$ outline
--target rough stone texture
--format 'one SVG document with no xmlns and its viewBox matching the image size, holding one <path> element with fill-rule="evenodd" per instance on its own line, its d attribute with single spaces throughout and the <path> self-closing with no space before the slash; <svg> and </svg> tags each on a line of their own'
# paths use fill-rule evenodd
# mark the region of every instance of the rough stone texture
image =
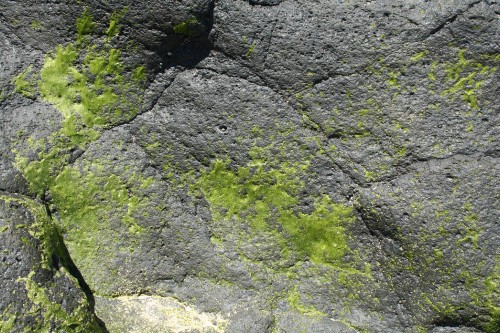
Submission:
<svg viewBox="0 0 500 333">
<path fill-rule="evenodd" d="M 3 251 L 0 331 L 60 332 L 100 330 L 112 332 L 366 332 L 403 333 L 500 332 L 499 123 L 500 4 L 496 1 L 382 1 L 285 0 L 89 1 L 1 1 L 0 6 L 0 184 L 1 195 L 0 236 Z M 40 290 L 51 305 L 45 310 L 27 288 Z M 73 327 L 74 314 L 86 319 Z"/>
<path fill-rule="evenodd" d="M 43 205 L 34 203 L 31 199 L 8 195 L 0 192 L 0 233 L 1 255 L 0 267 L 2 283 L 0 307 L 1 318 L 0 325 L 0 332 L 27 332 L 38 331 L 42 332 L 55 331 L 90 332 L 88 331 L 100 332 L 101 330 L 93 312 L 93 296 L 88 297 L 82 289 L 89 288 L 74 277 L 81 277 L 70 260 L 61 238 L 55 231 L 50 229 L 54 227 L 52 223 L 47 216 Z"/>
</svg>

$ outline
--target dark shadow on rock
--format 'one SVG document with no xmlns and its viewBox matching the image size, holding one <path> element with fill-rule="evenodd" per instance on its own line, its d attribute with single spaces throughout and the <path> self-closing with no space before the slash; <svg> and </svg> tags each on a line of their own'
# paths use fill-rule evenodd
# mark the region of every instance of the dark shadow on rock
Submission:
<svg viewBox="0 0 500 333">
<path fill-rule="evenodd" d="M 54 222 L 53 224 L 54 230 L 51 235 L 53 247 L 54 250 L 51 257 L 52 262 L 51 263 L 53 269 L 59 270 L 62 265 L 78 282 L 80 288 L 84 293 L 89 305 L 91 311 L 94 315 L 97 323 L 102 330 L 103 333 L 109 333 L 104 322 L 95 314 L 95 298 L 89 286 L 86 282 L 83 276 L 73 261 L 65 244 L 60 230 Z M 48 204 L 45 204 L 47 214 L 50 220 L 53 221 L 52 215 Z"/>
</svg>

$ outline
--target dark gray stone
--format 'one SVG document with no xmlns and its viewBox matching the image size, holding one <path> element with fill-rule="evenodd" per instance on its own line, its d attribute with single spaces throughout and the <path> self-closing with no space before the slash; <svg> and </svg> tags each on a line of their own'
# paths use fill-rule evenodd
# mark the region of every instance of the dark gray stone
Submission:
<svg viewBox="0 0 500 333">
<path fill-rule="evenodd" d="M 108 321 L 111 333 L 122 329 L 118 321 L 137 309 L 139 317 L 130 319 L 130 333 L 157 329 L 160 318 L 171 318 L 178 330 L 193 332 L 365 332 L 406 333 L 499 332 L 500 316 L 498 245 L 499 131 L 499 4 L 495 1 L 284 0 L 98 1 L 5 1 L 0 4 L 0 150 L 0 191 L 4 191 L 0 231 L 5 254 L 0 275 L 6 286 L 0 297 L 1 331 L 33 301 L 17 279 L 29 276 L 46 291 L 48 299 L 70 313 L 81 299 L 89 304 L 83 311 L 91 324 L 94 311 Z M 61 79 L 64 103 L 44 92 L 41 72 L 59 45 L 75 47 L 74 70 Z M 65 320 L 49 317 L 50 327 L 43 326 L 44 311 L 32 315 L 26 310 L 12 329 L 58 331 Z M 45 240 L 31 226 L 50 227 L 65 265 L 43 258 Z M 106 88 L 120 101 L 85 114 L 84 89 L 96 93 L 92 102 L 104 100 Z M 74 23 L 86 13 L 93 17 L 93 31 L 78 42 Z M 119 65 L 105 67 L 106 75 L 99 79 L 96 57 L 107 64 L 114 51 L 120 54 Z M 116 35 L 109 33 L 110 23 L 118 15 Z M 148 310 L 146 303 L 165 310 L 162 315 Z M 78 87 L 79 73 L 87 80 Z M 91 295 L 99 297 L 95 310 Z M 33 214 L 31 204 L 44 214 Z"/>
</svg>

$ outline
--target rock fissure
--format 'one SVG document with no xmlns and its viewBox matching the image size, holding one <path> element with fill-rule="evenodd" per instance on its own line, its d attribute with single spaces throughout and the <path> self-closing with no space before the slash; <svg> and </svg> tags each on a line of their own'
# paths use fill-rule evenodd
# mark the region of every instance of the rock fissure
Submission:
<svg viewBox="0 0 500 333">
<path fill-rule="evenodd" d="M 0 292 L 0 332 L 58 332 L 163 333 L 167 332 L 366 333 L 497 333 L 500 321 L 499 273 L 495 203 L 498 169 L 496 96 L 499 59 L 495 43 L 498 24 L 489 1 L 419 2 L 272 1 L 266 0 L 170 1 L 154 4 L 123 0 L 64 3 L 27 0 L 2 3 L 0 43 L 0 55 L 0 129 L 0 187 L 8 190 L 0 193 L 0 276 L 5 283 Z"/>
</svg>

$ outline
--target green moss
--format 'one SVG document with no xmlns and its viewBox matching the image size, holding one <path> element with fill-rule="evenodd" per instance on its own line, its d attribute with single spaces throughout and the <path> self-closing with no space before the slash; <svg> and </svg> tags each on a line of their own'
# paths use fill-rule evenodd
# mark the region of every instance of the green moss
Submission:
<svg viewBox="0 0 500 333">
<path fill-rule="evenodd" d="M 31 216 L 32 221 L 28 226 L 24 226 L 32 237 L 38 240 L 42 256 L 42 262 L 34 266 L 32 271 L 26 278 L 20 278 L 18 282 L 24 282 L 29 302 L 25 303 L 21 312 L 17 314 L 9 313 L 8 308 L 2 315 L 0 319 L 0 332 L 11 332 L 17 316 L 24 325 L 29 324 L 29 326 L 25 326 L 23 332 L 47 332 L 51 331 L 58 332 L 102 332 L 96 323 L 88 304 L 82 293 L 79 306 L 70 313 L 66 312 L 60 304 L 51 300 L 50 292 L 47 288 L 51 288 L 51 284 L 44 288 L 36 282 L 35 272 L 41 270 L 55 272 L 55 278 L 61 277 L 71 280 L 76 286 L 78 282 L 66 272 L 66 267 L 64 247 L 61 243 L 60 232 L 48 216 L 44 206 L 36 203 L 29 198 L 7 196 L 0 194 L 0 200 L 6 203 L 14 203 L 26 209 Z M 56 272 L 52 259 L 54 255 L 60 258 L 63 265 Z M 33 246 L 32 240 L 24 238 L 26 242 Z M 29 322 L 23 319 L 29 317 Z"/>
<path fill-rule="evenodd" d="M 317 317 L 326 317 L 326 314 L 320 311 L 316 310 L 314 306 L 305 304 L 301 301 L 300 294 L 298 291 L 296 286 L 289 292 L 288 297 L 288 302 L 291 307 L 296 310 L 300 313 L 308 316 Z"/>
<path fill-rule="evenodd" d="M 256 46 L 256 42 L 253 42 L 248 49 L 245 55 L 245 58 L 248 59 L 249 59 L 251 55 L 252 55 L 254 51 Z"/>
<path fill-rule="evenodd" d="M 485 326 L 485 331 L 488 333 L 500 333 L 500 263 L 500 259 L 496 258 L 495 266 L 491 274 L 485 279 L 484 284 L 485 289 L 477 294 L 475 298 L 474 304 L 480 306 L 485 306 L 490 312 L 490 318 L 489 322 Z"/>
<path fill-rule="evenodd" d="M 361 115 L 361 117 L 364 116 L 369 115 L 370 114 L 370 110 L 368 109 L 362 109 L 358 111 L 360 117 Z"/>
<path fill-rule="evenodd" d="M 54 204 L 59 208 L 63 227 L 78 226 L 80 232 L 89 234 L 79 236 L 86 237 L 92 237 L 92 233 L 98 229 L 104 219 L 109 218 L 109 214 L 119 217 L 120 221 L 126 225 L 131 234 L 140 233 L 145 230 L 136 222 L 134 215 L 143 208 L 143 199 L 133 192 L 131 180 L 126 181 L 115 175 L 101 176 L 95 174 L 89 170 L 83 174 L 75 168 L 66 167 L 56 178 L 51 189 Z M 147 188 L 151 183 L 148 179 L 142 179 L 139 184 L 148 183 Z"/>
<path fill-rule="evenodd" d="M 468 66 L 469 62 L 465 57 L 464 55 L 466 51 L 465 49 L 460 49 L 458 55 L 458 60 L 455 64 L 446 66 L 447 78 L 448 80 L 455 81 L 459 79 L 461 74 L 467 66 Z"/>
<path fill-rule="evenodd" d="M 268 167 L 269 161 L 257 150 L 252 152 L 253 158 L 246 166 L 241 166 L 234 170 L 229 169 L 229 161 L 215 160 L 210 169 L 204 172 L 196 182 L 194 186 L 200 189 L 211 206 L 214 220 L 234 220 L 240 223 L 244 221 L 248 222 L 256 232 L 276 229 L 278 223 L 285 232 L 286 237 L 290 240 L 297 252 L 308 257 L 314 262 L 324 264 L 337 264 L 348 249 L 345 229 L 345 225 L 353 221 L 352 208 L 333 203 L 328 196 L 324 196 L 316 201 L 314 211 L 309 214 L 294 211 L 299 201 L 299 191 L 303 186 L 299 176 L 307 169 L 307 164 L 283 162 L 273 167 Z"/>
<path fill-rule="evenodd" d="M 80 18 L 78 18 L 76 23 L 77 37 L 77 43 L 80 44 L 83 40 L 85 36 L 91 34 L 94 30 L 96 26 L 97 25 L 93 22 L 93 18 L 89 13 L 87 7 L 82 14 Z"/>
<path fill-rule="evenodd" d="M 376 172 L 372 171 L 370 171 L 366 170 L 364 176 L 366 180 L 371 182 L 372 181 L 376 181 L 378 178 L 378 174 Z"/>
<path fill-rule="evenodd" d="M 30 77 L 33 69 L 33 65 L 31 65 L 19 74 L 12 79 L 11 82 L 15 87 L 15 92 L 27 97 L 32 97 L 34 94 L 34 89 L 32 81 Z"/>
<path fill-rule="evenodd" d="M 146 80 L 146 68 L 143 66 L 137 66 L 132 72 L 132 78 L 136 83 L 140 83 L 142 81 Z"/>
<path fill-rule="evenodd" d="M 33 20 L 31 24 L 32 29 L 36 31 L 39 30 L 41 30 L 43 27 L 42 23 L 36 20 Z"/>
<path fill-rule="evenodd" d="M 477 96 L 479 90 L 484 83 L 484 79 L 496 71 L 496 67 L 491 68 L 475 60 L 470 60 L 465 58 L 465 54 L 466 50 L 460 49 L 458 55 L 458 61 L 453 64 L 449 64 L 445 66 L 446 78 L 447 81 L 453 82 L 453 85 L 441 93 L 442 96 L 453 95 L 457 94 L 462 96 L 462 99 L 473 109 L 478 109 L 479 107 Z"/>
<path fill-rule="evenodd" d="M 486 325 L 485 330 L 488 333 L 500 333 L 500 307 L 494 307 L 492 310 L 491 314 L 491 318 L 490 322 Z"/>
<path fill-rule="evenodd" d="M 75 122 L 82 121 L 85 126 L 90 128 L 117 122 L 124 118 L 130 118 L 138 112 L 136 104 L 140 103 L 140 97 L 138 93 L 139 88 L 135 82 L 137 76 L 129 78 L 124 77 L 124 67 L 121 63 L 120 50 L 112 48 L 99 51 L 91 49 L 87 51 L 78 49 L 73 43 L 65 47 L 57 46 L 54 56 L 48 56 L 45 61 L 40 73 L 39 89 L 44 100 L 53 105 L 65 116 L 66 122 L 72 122 L 68 127 L 76 127 Z M 76 60 L 84 55 L 83 65 L 76 64 Z M 139 73 L 144 69 L 138 69 Z"/>
<path fill-rule="evenodd" d="M 427 50 L 423 50 L 425 51 L 422 51 L 418 53 L 417 53 L 411 57 L 411 60 L 414 61 L 418 61 L 425 57 L 427 55 L 428 51 Z"/>
<path fill-rule="evenodd" d="M 0 333 L 10 333 L 14 331 L 15 324 L 17 319 L 16 315 L 9 312 L 9 307 L 7 307 L 7 308 L 2 314 L 0 317 Z"/>
<path fill-rule="evenodd" d="M 391 69 L 388 74 L 388 78 L 387 82 L 389 86 L 397 88 L 401 87 L 400 86 L 398 82 L 399 82 L 399 77 L 400 73 L 396 71 L 392 71 Z"/>
<path fill-rule="evenodd" d="M 58 45 L 54 52 L 46 56 L 41 71 L 30 76 L 38 80 L 37 91 L 45 102 L 52 104 L 63 116 L 60 130 L 47 137 L 37 140 L 32 139 L 33 147 L 14 150 L 16 157 L 16 166 L 28 181 L 33 192 L 40 194 L 49 188 L 57 174 L 68 161 L 70 149 L 77 147 L 84 148 L 99 137 L 101 128 L 131 119 L 138 113 L 144 88 L 145 70 L 144 66 L 129 68 L 122 63 L 120 50 L 107 46 L 90 45 L 84 48 L 80 45 L 83 37 L 93 31 L 95 25 L 92 20 L 86 9 L 77 22 L 77 41 L 66 46 Z M 25 78 L 32 70 L 31 66 L 12 81 L 16 84 L 16 92 L 27 95 L 34 94 L 34 89 Z M 125 12 L 113 13 L 111 26 L 116 27 L 117 21 Z M 34 160 L 25 157 L 34 153 L 39 157 Z"/>
<path fill-rule="evenodd" d="M 62 305 L 51 300 L 45 288 L 41 286 L 34 281 L 34 272 L 32 272 L 25 278 L 21 278 L 17 281 L 25 283 L 28 298 L 33 304 L 24 315 L 33 315 L 42 314 L 43 317 L 41 321 L 34 321 L 32 326 L 29 328 L 31 332 L 46 332 L 53 331 L 53 327 L 57 325 L 57 332 L 101 332 L 100 328 L 94 320 L 89 307 L 86 301 L 82 301 L 77 309 L 70 313 L 65 311 Z M 63 274 L 68 275 L 62 268 Z"/>
<path fill-rule="evenodd" d="M 244 218 L 257 228 L 262 229 L 266 228 L 272 216 L 271 211 L 273 207 L 288 208 L 297 203 L 295 196 L 298 189 L 297 166 L 284 165 L 279 169 L 265 170 L 265 161 L 261 159 L 256 159 L 246 167 L 241 167 L 235 172 L 228 168 L 229 161 L 216 160 L 209 171 L 204 172 L 197 182 L 197 184 L 214 209 L 213 213 L 215 219 L 230 219 L 234 217 L 238 220 Z"/>
<path fill-rule="evenodd" d="M 113 37 L 118 35 L 120 31 L 120 27 L 119 22 L 124 16 L 128 10 L 128 7 L 125 7 L 124 9 L 119 12 L 115 11 L 111 14 L 110 21 L 109 25 L 106 31 L 106 36 L 107 34 L 108 39 L 111 39 Z"/>
<path fill-rule="evenodd" d="M 180 23 L 176 25 L 173 29 L 176 34 L 182 35 L 186 37 L 198 37 L 200 34 L 199 27 L 200 23 L 196 17 L 192 16 L 187 20 Z"/>
<path fill-rule="evenodd" d="M 84 274 L 87 281 L 93 288 L 97 288 L 104 294 L 108 292 L 109 284 L 118 283 L 108 278 L 110 274 L 115 275 L 116 279 L 120 278 L 114 263 L 115 258 L 122 256 L 128 256 L 135 251 L 145 229 L 138 221 L 147 221 L 151 205 L 149 197 L 145 195 L 154 183 L 154 179 L 144 178 L 132 172 L 124 171 L 118 176 L 113 173 L 104 172 L 105 166 L 99 166 L 94 163 L 79 168 L 66 166 L 55 179 L 50 189 L 53 204 L 58 208 L 59 220 L 62 229 L 68 232 L 65 240 L 73 260 Z M 100 261 L 103 268 L 96 269 L 95 261 Z"/>
<path fill-rule="evenodd" d="M 407 152 L 407 148 L 406 147 L 402 147 L 398 149 L 396 153 L 397 157 L 401 158 L 401 157 L 405 156 Z"/>
<path fill-rule="evenodd" d="M 58 231 L 56 227 L 48 217 L 44 206 L 36 203 L 32 200 L 19 197 L 12 197 L 0 194 L 0 200 L 9 203 L 14 203 L 25 208 L 33 218 L 33 222 L 28 225 L 18 223 L 15 227 L 19 229 L 27 228 L 30 235 L 41 242 L 41 252 L 42 258 L 41 267 L 48 270 L 53 267 L 52 258 L 52 254 L 58 253 L 59 244 L 56 235 Z"/>
<path fill-rule="evenodd" d="M 334 204 L 328 196 L 322 196 L 324 197 L 316 202 L 314 211 L 310 214 L 299 213 L 295 214 L 291 209 L 285 212 L 277 219 L 283 226 L 284 230 L 289 234 L 298 251 L 308 256 L 313 262 L 327 264 L 340 264 L 340 261 L 349 249 L 347 242 L 345 226 L 349 223 L 353 222 L 352 208 L 339 204 Z"/>
</svg>

